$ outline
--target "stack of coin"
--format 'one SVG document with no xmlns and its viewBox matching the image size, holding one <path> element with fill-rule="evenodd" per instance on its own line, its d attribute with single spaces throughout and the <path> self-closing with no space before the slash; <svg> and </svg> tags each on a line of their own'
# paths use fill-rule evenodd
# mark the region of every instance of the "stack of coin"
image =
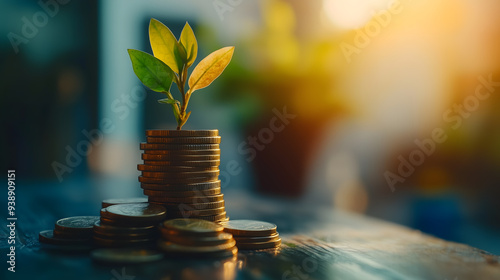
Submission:
<svg viewBox="0 0 500 280">
<path fill-rule="evenodd" d="M 100 220 L 93 225 L 94 235 L 94 241 L 96 245 L 103 247 L 145 247 L 154 245 L 158 237 L 158 233 L 157 225 L 166 218 L 166 209 L 159 205 L 144 203 L 134 203 L 132 204 L 117 204 L 101 209 L 101 215 Z"/>
<path fill-rule="evenodd" d="M 236 246 L 236 242 L 231 234 L 223 232 L 224 228 L 220 224 L 198 219 L 175 219 L 165 221 L 160 225 L 160 229 L 163 240 L 158 242 L 159 248 L 164 251 L 167 255 L 175 256 L 198 257 L 212 257 L 221 258 L 232 257 L 236 255 L 239 249 Z"/>
<path fill-rule="evenodd" d="M 148 201 L 147 197 L 135 197 L 131 198 L 120 198 L 110 199 L 106 199 L 102 201 L 102 208 L 106 208 L 106 207 L 118 204 L 124 204 L 143 203 L 147 203 Z"/>
<path fill-rule="evenodd" d="M 236 241 L 237 247 L 242 250 L 253 250 L 277 248 L 281 245 L 281 239 L 277 231 L 277 226 L 271 223 L 252 220 L 233 220 L 221 223 L 225 232 L 231 233 Z"/>
<path fill-rule="evenodd" d="M 146 130 L 147 142 L 139 144 L 143 151 L 142 158 L 145 163 L 137 165 L 140 172 L 139 181 L 144 192 L 149 198 L 149 202 L 163 205 L 167 210 L 168 218 L 195 218 L 215 222 L 226 221 L 226 214 L 223 196 L 221 192 L 219 176 L 220 152 L 219 145 L 221 138 L 218 134 L 218 130 Z"/>
<path fill-rule="evenodd" d="M 91 244 L 92 244 L 93 228 L 94 223 L 99 220 L 99 216 L 77 216 L 75 217 L 71 217 L 58 220 L 55 224 L 54 230 L 46 230 L 39 233 L 39 241 L 47 246 L 51 248 L 75 250 L 82 249 L 89 249 Z"/>
</svg>

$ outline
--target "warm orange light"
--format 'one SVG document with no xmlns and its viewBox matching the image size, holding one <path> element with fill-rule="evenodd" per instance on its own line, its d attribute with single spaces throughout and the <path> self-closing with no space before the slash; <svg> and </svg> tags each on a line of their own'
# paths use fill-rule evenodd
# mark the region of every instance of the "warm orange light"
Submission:
<svg viewBox="0 0 500 280">
<path fill-rule="evenodd" d="M 371 18 L 373 13 L 378 10 L 387 6 L 387 0 L 323 0 L 323 8 L 324 12 L 328 18 L 336 27 L 343 29 L 356 29 L 365 25 Z"/>
</svg>

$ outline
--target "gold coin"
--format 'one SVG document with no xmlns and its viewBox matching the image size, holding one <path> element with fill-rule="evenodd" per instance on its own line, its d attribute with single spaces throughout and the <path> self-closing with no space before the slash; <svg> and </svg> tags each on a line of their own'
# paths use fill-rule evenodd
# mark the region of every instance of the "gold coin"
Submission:
<svg viewBox="0 0 500 280">
<path fill-rule="evenodd" d="M 175 156 L 178 155 L 182 156 L 187 155 L 220 155 L 220 149 L 209 149 L 207 150 L 144 150 L 145 155 L 146 154 L 167 155 Z"/>
<path fill-rule="evenodd" d="M 117 234 L 109 234 L 98 232 L 94 232 L 94 233 L 93 237 L 97 237 L 103 239 L 125 240 L 129 240 L 148 239 L 156 239 L 158 236 L 158 234 L 127 234 L 123 233 Z"/>
<path fill-rule="evenodd" d="M 220 136 L 206 137 L 172 137 L 174 138 L 166 137 L 149 137 L 148 135 L 147 139 L 147 143 L 152 144 L 218 144 L 222 141 Z"/>
<path fill-rule="evenodd" d="M 150 226 L 139 227 L 121 226 L 114 226 L 102 224 L 100 223 L 102 222 L 98 221 L 94 224 L 94 233 L 100 233 L 105 235 L 120 234 L 138 234 L 151 235 L 157 233 L 158 231 L 156 227 L 152 225 Z"/>
<path fill-rule="evenodd" d="M 149 238 L 139 239 L 120 240 L 114 239 L 105 239 L 100 237 L 94 236 L 93 239 L 95 244 L 99 246 L 106 247 L 142 247 L 154 244 L 154 243 L 156 239 L 147 239 Z"/>
<path fill-rule="evenodd" d="M 219 170 L 218 166 L 199 167 L 195 167 L 173 166 L 151 165 L 138 164 L 136 168 L 140 171 L 164 172 L 190 172 L 211 171 L 217 171 Z"/>
<path fill-rule="evenodd" d="M 165 219 L 166 215 L 166 209 L 162 206 L 153 204 L 145 203 L 138 203 L 136 204 L 123 204 L 113 205 L 106 208 L 105 207 L 105 211 L 101 211 L 101 216 L 106 219 L 118 221 L 126 221 L 132 223 L 153 224 L 161 221 Z"/>
<path fill-rule="evenodd" d="M 237 243 L 237 247 L 242 250 L 250 250 L 269 249 L 279 247 L 281 244 L 281 238 L 279 238 L 276 240 L 258 243 Z"/>
<path fill-rule="evenodd" d="M 78 245 L 89 244 L 91 240 L 92 239 L 86 238 L 74 238 L 70 239 L 60 238 L 54 237 L 53 230 L 44 230 L 46 231 L 41 231 L 39 234 L 39 241 L 42 243 L 50 244 L 55 245 Z"/>
<path fill-rule="evenodd" d="M 63 235 L 68 236 L 72 234 L 75 236 L 92 236 L 93 227 L 94 223 L 99 220 L 99 216 L 77 216 L 75 217 L 64 218 L 59 220 L 55 223 L 55 231 L 58 233 L 55 233 L 56 237 L 59 233 L 59 236 Z"/>
<path fill-rule="evenodd" d="M 226 212 L 220 214 L 211 216 L 197 216 L 194 218 L 201 219 L 218 223 L 226 218 Z"/>
<path fill-rule="evenodd" d="M 225 231 L 231 233 L 235 236 L 268 236 L 272 235 L 276 233 L 277 226 L 271 223 L 259 221 L 251 220 L 232 220 L 223 224 L 225 228 Z"/>
<path fill-rule="evenodd" d="M 186 191 L 203 190 L 216 188 L 221 186 L 221 182 L 220 180 L 216 180 L 216 181 L 197 183 L 187 184 L 155 184 L 141 183 L 141 188 L 150 190 L 169 191 Z"/>
<path fill-rule="evenodd" d="M 202 237 L 196 237 L 185 235 L 171 234 L 167 234 L 163 236 L 165 240 L 176 244 L 190 246 L 214 246 L 226 244 L 231 242 L 234 240 L 231 234 L 227 233 L 220 233 L 214 236 Z"/>
<path fill-rule="evenodd" d="M 164 172 L 158 172 L 142 171 L 141 173 L 143 177 L 158 178 L 178 179 L 189 178 L 199 178 L 203 177 L 210 178 L 216 178 L 218 177 L 220 172 L 217 170 L 215 171 L 211 171 L 189 172 L 174 172 L 170 173 Z"/>
<path fill-rule="evenodd" d="M 167 209 L 167 213 L 170 210 L 178 210 L 182 209 L 186 211 L 202 210 L 207 209 L 211 209 L 223 207 L 225 206 L 225 201 L 223 200 L 221 201 L 205 203 L 190 204 L 182 203 L 168 203 L 161 204 Z"/>
<path fill-rule="evenodd" d="M 182 197 L 149 197 L 149 202 L 166 203 L 185 203 L 189 204 L 206 203 L 213 202 L 222 201 L 224 196 L 221 192 L 221 194 L 218 194 L 210 196 L 204 196 Z"/>
<path fill-rule="evenodd" d="M 146 130 L 146 136 L 154 136 L 161 137 L 159 136 L 170 137 L 209 137 L 218 136 L 218 132 L 217 128 L 212 130 Z"/>
<path fill-rule="evenodd" d="M 154 184 L 163 184 L 180 185 L 184 184 L 201 183 L 213 182 L 218 180 L 217 176 L 212 178 L 207 177 L 185 178 L 176 179 L 166 178 L 154 178 L 139 176 L 139 182 L 143 183 Z"/>
<path fill-rule="evenodd" d="M 207 150 L 220 149 L 220 148 L 219 144 L 156 144 L 144 143 L 140 143 L 140 149 L 143 150 L 179 150 L 177 151 L 186 150 Z"/>
<path fill-rule="evenodd" d="M 117 249 L 111 249 L 96 249 L 91 252 L 91 256 L 94 261 L 104 263 L 132 264 L 139 263 L 144 263 L 156 261 L 163 259 L 163 254 L 154 250 L 136 249 L 121 248 Z"/>
<path fill-rule="evenodd" d="M 186 253 L 190 254 L 209 253 L 217 252 L 231 249 L 237 244 L 234 240 L 225 244 L 213 246 L 191 246 L 181 245 L 174 243 L 166 241 L 162 241 L 158 242 L 160 249 L 166 252 L 173 253 Z"/>
<path fill-rule="evenodd" d="M 171 219 L 163 222 L 160 227 L 162 231 L 166 230 L 172 232 L 168 234 L 184 235 L 203 236 L 215 236 L 223 232 L 224 228 L 220 225 L 205 220 L 195 219 Z"/>
<path fill-rule="evenodd" d="M 133 198 L 125 198 L 111 199 L 107 199 L 102 201 L 102 208 L 105 208 L 112 205 L 121 204 L 140 203 L 147 203 L 147 198 L 145 197 L 135 197 Z"/>
<path fill-rule="evenodd" d="M 223 213 L 225 213 L 225 207 L 221 207 L 212 209 L 208 209 L 198 210 L 197 209 L 191 210 L 185 210 L 181 203 L 180 208 L 180 212 L 179 210 L 177 211 L 173 210 L 168 212 L 168 215 L 176 215 L 174 216 L 180 215 L 187 218 L 188 217 L 195 217 L 197 218 L 203 216 L 210 216 L 217 215 Z"/>
<path fill-rule="evenodd" d="M 146 153 L 141 155 L 141 159 L 145 160 L 162 161 L 182 162 L 185 161 L 197 161 L 216 160 L 220 160 L 220 155 L 177 155 L 155 154 L 146 154 Z"/>
<path fill-rule="evenodd" d="M 161 197 L 183 197 L 204 196 L 209 196 L 218 194 L 222 193 L 220 187 L 217 188 L 205 190 L 183 191 L 173 192 L 175 191 L 160 191 L 148 190 L 144 190 L 144 194 L 148 196 Z"/>
<path fill-rule="evenodd" d="M 236 236 L 234 237 L 238 244 L 243 243 L 259 243 L 273 241 L 279 239 L 279 234 L 277 233 L 274 234 L 269 236 L 259 237 L 249 237 L 243 236 L 244 237 L 239 236 Z"/>
<path fill-rule="evenodd" d="M 145 160 L 144 163 L 146 165 L 168 166 L 189 167 L 215 167 L 220 165 L 220 160 L 195 161 L 153 161 Z"/>
</svg>

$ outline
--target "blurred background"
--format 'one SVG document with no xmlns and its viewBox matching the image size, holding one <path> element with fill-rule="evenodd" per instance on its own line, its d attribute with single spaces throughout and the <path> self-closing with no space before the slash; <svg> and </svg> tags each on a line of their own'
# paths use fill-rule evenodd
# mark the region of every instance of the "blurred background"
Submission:
<svg viewBox="0 0 500 280">
<path fill-rule="evenodd" d="M 228 211 L 246 197 L 258 196 L 293 207 L 315 209 L 320 206 L 364 214 L 405 225 L 441 238 L 468 244 L 500 255 L 500 110 L 500 74 L 500 2 L 495 0 L 390 1 L 386 0 L 265 0 L 261 1 L 229 0 L 139 1 L 125 0 L 87 1 L 54 0 L 50 1 L 4 1 L 0 2 L 1 120 L 3 131 L 0 144 L 2 169 L 17 169 L 18 188 L 31 189 L 19 199 L 37 211 L 40 201 L 53 201 L 42 190 L 53 190 L 64 193 L 82 205 L 99 205 L 95 198 L 136 196 L 141 194 L 136 166 L 140 161 L 139 143 L 145 140 L 145 129 L 176 129 L 171 107 L 156 103 L 162 96 L 145 88 L 133 73 L 127 50 L 133 48 L 151 53 L 147 30 L 150 18 L 161 20 L 178 37 L 186 20 L 193 26 L 200 48 L 197 61 L 220 47 L 231 45 L 236 47 L 233 60 L 221 77 L 209 87 L 196 93 L 190 103 L 192 114 L 184 129 L 219 129 L 222 136 L 221 178 L 226 199 Z"/>
</svg>

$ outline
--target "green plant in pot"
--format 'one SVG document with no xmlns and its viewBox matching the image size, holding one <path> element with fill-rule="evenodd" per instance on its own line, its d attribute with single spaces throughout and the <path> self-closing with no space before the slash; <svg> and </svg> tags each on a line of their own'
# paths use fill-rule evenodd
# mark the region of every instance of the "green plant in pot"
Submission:
<svg viewBox="0 0 500 280">
<path fill-rule="evenodd" d="M 158 100 L 159 103 L 167 104 L 171 106 L 177 123 L 177 130 L 181 130 L 182 126 L 186 123 L 191 113 L 187 111 L 187 107 L 192 94 L 197 90 L 203 89 L 212 83 L 224 70 L 231 60 L 234 51 L 234 47 L 225 47 L 213 52 L 199 62 L 188 78 L 188 70 L 194 63 L 196 59 L 198 51 L 198 46 L 196 38 L 192 29 L 187 21 L 182 31 L 178 41 L 168 27 L 155 19 L 151 19 L 149 27 L 149 34 L 151 47 L 154 55 L 149 54 L 138 50 L 130 49 L 128 50 L 134 71 L 143 84 L 152 90 L 160 93 L 165 94 L 165 98 Z M 173 82 L 176 84 L 181 96 L 180 100 L 175 99 L 170 91 Z M 186 81 L 189 87 L 186 91 Z"/>
</svg>

